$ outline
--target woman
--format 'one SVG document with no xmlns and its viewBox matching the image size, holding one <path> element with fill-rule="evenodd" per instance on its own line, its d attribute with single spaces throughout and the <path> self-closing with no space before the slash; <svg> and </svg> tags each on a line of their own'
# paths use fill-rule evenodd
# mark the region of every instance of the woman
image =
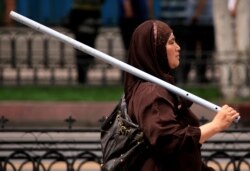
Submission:
<svg viewBox="0 0 250 171">
<path fill-rule="evenodd" d="M 181 98 L 158 85 L 141 79 L 128 73 L 125 73 L 125 96 L 129 114 L 134 122 L 138 123 L 144 134 L 148 140 L 152 147 L 149 156 L 142 166 L 140 171 L 195 171 L 214 170 L 202 163 L 200 147 L 206 140 L 215 134 L 229 127 L 239 114 L 231 107 L 224 105 L 211 122 L 203 126 L 199 126 L 199 122 L 197 118 L 190 110 L 191 103 Z M 152 20 L 148 20 L 137 27 L 132 38 L 128 54 L 128 64 L 166 81 L 174 85 L 174 78 L 170 75 L 170 71 L 178 67 L 180 62 L 180 48 L 176 41 L 172 30 L 168 25 L 160 21 Z"/>
</svg>

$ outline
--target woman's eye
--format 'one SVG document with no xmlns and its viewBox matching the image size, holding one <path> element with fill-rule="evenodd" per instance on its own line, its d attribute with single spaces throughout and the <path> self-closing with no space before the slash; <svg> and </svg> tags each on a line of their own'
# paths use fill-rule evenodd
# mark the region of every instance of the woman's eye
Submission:
<svg viewBox="0 0 250 171">
<path fill-rule="evenodd" d="M 176 41 L 173 40 L 169 41 L 169 44 L 174 44 L 175 42 Z"/>
</svg>

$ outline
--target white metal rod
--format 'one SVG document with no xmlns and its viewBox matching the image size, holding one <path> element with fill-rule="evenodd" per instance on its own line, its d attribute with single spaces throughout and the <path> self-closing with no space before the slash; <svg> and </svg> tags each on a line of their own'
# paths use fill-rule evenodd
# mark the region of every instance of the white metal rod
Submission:
<svg viewBox="0 0 250 171">
<path fill-rule="evenodd" d="M 192 94 L 164 81 L 147 73 L 142 71 L 115 58 L 95 49 L 84 44 L 70 37 L 58 32 L 43 25 L 28 18 L 13 11 L 11 11 L 10 14 L 11 18 L 17 21 L 38 31 L 41 32 L 45 33 L 59 40 L 72 46 L 77 49 L 108 63 L 117 67 L 120 69 L 129 73 L 145 80 L 150 81 L 162 86 L 163 87 L 174 93 L 203 106 L 211 110 L 216 112 L 220 110 L 222 108 L 218 106 L 193 94 Z M 237 123 L 240 118 L 241 117 L 237 118 Z"/>
</svg>

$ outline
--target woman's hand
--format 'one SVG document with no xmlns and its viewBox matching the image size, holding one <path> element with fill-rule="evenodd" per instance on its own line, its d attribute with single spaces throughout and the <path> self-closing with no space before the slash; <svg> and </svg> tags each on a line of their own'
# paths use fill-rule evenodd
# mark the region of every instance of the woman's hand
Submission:
<svg viewBox="0 0 250 171">
<path fill-rule="evenodd" d="M 216 134 L 217 133 L 224 130 L 230 126 L 235 120 L 239 115 L 239 114 L 236 110 L 231 107 L 227 105 L 224 105 L 217 113 L 213 120 L 210 122 L 204 125 L 200 126 L 201 134 L 200 141 L 198 141 L 202 144 L 209 138 Z"/>
<path fill-rule="evenodd" d="M 236 110 L 231 107 L 227 105 L 225 105 L 219 110 L 221 111 L 218 111 L 216 115 L 212 121 L 212 124 L 216 126 L 217 126 L 218 130 L 218 131 L 222 131 L 229 127 L 230 127 L 230 126 L 236 119 L 239 115 L 239 114 Z"/>
</svg>

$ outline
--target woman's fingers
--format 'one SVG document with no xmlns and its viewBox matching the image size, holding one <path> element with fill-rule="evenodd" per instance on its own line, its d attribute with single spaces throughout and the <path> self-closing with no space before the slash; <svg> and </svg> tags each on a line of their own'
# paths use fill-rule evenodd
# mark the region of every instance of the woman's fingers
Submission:
<svg viewBox="0 0 250 171">
<path fill-rule="evenodd" d="M 237 112 L 232 115 L 233 119 L 233 122 L 240 114 Z"/>
<path fill-rule="evenodd" d="M 239 115 L 239 113 L 233 108 L 227 105 L 223 105 L 225 106 L 222 106 L 223 111 L 222 111 L 221 115 L 222 113 L 222 118 L 220 118 L 230 123 L 234 122 Z"/>
</svg>

